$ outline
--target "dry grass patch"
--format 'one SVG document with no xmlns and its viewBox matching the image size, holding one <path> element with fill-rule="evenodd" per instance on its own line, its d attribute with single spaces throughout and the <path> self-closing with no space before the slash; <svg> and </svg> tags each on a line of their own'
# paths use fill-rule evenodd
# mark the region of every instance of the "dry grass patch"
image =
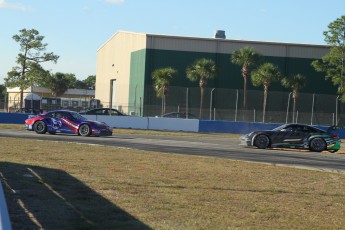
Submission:
<svg viewBox="0 0 345 230">
<path fill-rule="evenodd" d="M 7 138 L 0 138 L 1 152 L 0 172 L 6 184 L 5 189 L 14 229 L 23 229 L 28 226 L 34 228 L 40 226 L 46 229 L 217 229 L 237 228 L 272 229 L 280 228 L 295 229 L 341 229 L 345 224 L 345 209 L 345 175 L 341 174 L 281 167 L 221 159 L 129 150 L 119 148 L 92 146 L 68 143 L 59 143 Z"/>
<path fill-rule="evenodd" d="M 19 130 L 23 130 L 24 128 L 24 124 L 0 124 L 0 128 L 3 129 L 10 129 Z"/>
</svg>

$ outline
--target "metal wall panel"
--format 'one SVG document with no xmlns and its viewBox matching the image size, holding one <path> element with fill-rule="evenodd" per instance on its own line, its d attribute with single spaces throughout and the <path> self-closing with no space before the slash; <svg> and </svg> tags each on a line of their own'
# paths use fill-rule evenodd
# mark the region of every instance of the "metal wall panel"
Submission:
<svg viewBox="0 0 345 230">
<path fill-rule="evenodd" d="M 212 52 L 210 53 L 216 52 L 216 43 L 212 41 L 207 41 L 195 38 L 181 38 L 177 37 L 155 36 L 150 36 L 149 34 L 147 41 L 147 48 L 151 49 L 170 50 L 182 51 L 199 52 Z"/>
<path fill-rule="evenodd" d="M 289 49 L 290 55 L 291 57 L 310 58 L 315 58 L 320 59 L 329 52 L 329 48 L 325 46 L 321 47 L 322 46 L 290 46 Z"/>
<path fill-rule="evenodd" d="M 146 48 L 146 34 L 119 31 L 98 49 L 97 57 L 96 84 L 96 93 L 95 97 L 103 102 L 110 102 L 110 81 L 116 78 L 116 92 L 114 105 L 119 106 L 123 105 L 127 107 L 129 91 L 130 71 L 131 53 L 137 50 Z"/>
<path fill-rule="evenodd" d="M 148 35 L 147 44 L 147 48 L 152 49 L 169 50 L 182 51 L 216 53 L 221 53 L 230 54 L 237 50 L 246 46 L 254 47 L 258 52 L 265 56 L 282 57 L 309 58 L 318 59 L 325 55 L 330 50 L 327 46 L 303 44 L 281 43 L 269 42 L 247 41 L 224 39 L 218 39 L 200 38 L 154 35 Z"/>
</svg>

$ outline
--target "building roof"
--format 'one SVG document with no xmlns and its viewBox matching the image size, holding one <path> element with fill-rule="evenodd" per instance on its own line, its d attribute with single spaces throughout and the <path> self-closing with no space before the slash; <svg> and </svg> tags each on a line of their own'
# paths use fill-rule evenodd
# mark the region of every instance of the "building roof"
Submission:
<svg viewBox="0 0 345 230">
<path fill-rule="evenodd" d="M 226 42 L 255 43 L 265 44 L 284 45 L 305 46 L 318 47 L 325 48 L 329 48 L 329 46 L 327 45 L 314 44 L 302 43 L 295 43 L 280 41 L 263 41 L 253 40 L 233 39 L 226 38 L 226 39 L 221 38 L 203 37 L 184 36 L 176 35 L 158 34 L 152 33 L 138 32 L 134 32 L 122 30 L 120 30 L 116 32 L 103 44 L 102 44 L 100 48 L 119 33 L 124 33 L 141 36 L 152 37 L 172 38 L 179 39 L 187 39 L 196 40 L 213 41 L 218 40 Z"/>
<path fill-rule="evenodd" d="M 216 53 L 231 54 L 235 51 L 243 47 L 248 46 L 255 48 L 258 52 L 264 56 L 285 57 L 319 59 L 329 52 L 329 46 L 323 45 L 278 42 L 264 41 L 255 41 L 234 39 L 212 38 L 193 37 L 144 33 L 131 32 L 126 31 L 118 31 L 99 48 L 98 51 L 107 45 L 116 42 L 123 44 L 125 42 L 136 44 L 140 39 L 142 45 L 136 48 L 143 49 L 172 50 L 177 51 L 197 52 Z M 130 39 L 125 39 L 127 34 Z M 133 39 L 134 36 L 138 39 Z M 124 35 L 126 36 L 119 36 Z"/>
<path fill-rule="evenodd" d="M 95 90 L 79 89 L 69 89 L 63 94 L 74 95 L 81 95 L 94 96 L 95 94 Z M 29 87 L 22 92 L 27 93 L 51 93 L 51 90 L 47 88 L 41 87 Z M 10 93 L 18 93 L 20 92 L 20 88 L 19 87 L 16 87 L 12 88 L 7 88 L 7 92 Z"/>
</svg>

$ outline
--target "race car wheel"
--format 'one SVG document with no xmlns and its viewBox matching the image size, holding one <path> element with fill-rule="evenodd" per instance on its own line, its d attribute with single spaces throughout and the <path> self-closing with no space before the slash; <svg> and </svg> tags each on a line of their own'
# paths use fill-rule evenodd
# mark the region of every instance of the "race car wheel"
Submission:
<svg viewBox="0 0 345 230">
<path fill-rule="evenodd" d="M 84 136 L 90 136 L 91 134 L 91 130 L 90 126 L 86 124 L 82 124 L 79 128 L 78 133 L 79 135 Z"/>
<path fill-rule="evenodd" d="M 259 135 L 255 138 L 254 145 L 259 148 L 262 149 L 264 149 L 268 147 L 270 142 L 269 138 L 265 135 L 261 134 Z"/>
<path fill-rule="evenodd" d="M 311 140 L 309 146 L 310 150 L 316 152 L 320 152 L 326 149 L 326 142 L 321 138 L 315 138 Z"/>
<path fill-rule="evenodd" d="M 327 150 L 331 153 L 335 153 L 339 150 Z"/>
<path fill-rule="evenodd" d="M 46 124 L 42 121 L 38 121 L 34 123 L 33 129 L 36 133 L 41 134 L 42 134 L 46 133 L 47 129 L 47 128 Z"/>
</svg>

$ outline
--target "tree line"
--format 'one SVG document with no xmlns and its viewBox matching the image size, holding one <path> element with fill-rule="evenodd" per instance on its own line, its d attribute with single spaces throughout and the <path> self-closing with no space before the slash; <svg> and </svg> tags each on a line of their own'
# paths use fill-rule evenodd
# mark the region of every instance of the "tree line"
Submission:
<svg viewBox="0 0 345 230">
<path fill-rule="evenodd" d="M 15 41 L 19 43 L 20 49 L 20 53 L 17 55 L 16 60 L 17 66 L 13 67 L 11 71 L 7 73 L 7 78 L 5 78 L 5 85 L 0 85 L 0 98 L 5 97 L 6 91 L 6 87 L 19 87 L 20 91 L 20 108 L 23 108 L 23 91 L 28 88 L 33 86 L 40 87 L 44 87 L 50 89 L 52 93 L 52 96 L 58 97 L 64 94 L 69 88 L 88 89 L 95 89 L 96 75 L 91 75 L 83 80 L 78 80 L 74 74 L 57 72 L 58 73 L 52 73 L 42 67 L 41 63 L 52 62 L 57 63 L 59 56 L 54 54 L 53 52 L 45 52 L 48 44 L 43 42 L 44 36 L 41 36 L 37 30 L 33 29 L 28 30 L 26 29 L 21 29 L 18 34 L 12 37 Z"/>
<path fill-rule="evenodd" d="M 45 52 L 47 47 L 47 43 L 43 43 L 44 36 L 41 36 L 37 30 L 33 29 L 29 30 L 23 28 L 18 35 L 14 35 L 13 39 L 19 43 L 21 52 L 17 55 L 16 62 L 18 65 L 12 68 L 5 80 L 5 86 L 0 84 L 0 97 L 4 96 L 6 87 L 20 87 L 20 108 L 22 108 L 23 95 L 23 91 L 31 86 L 42 86 L 50 89 L 53 96 L 60 96 L 69 88 L 95 89 L 95 84 L 96 76 L 92 75 L 82 81 L 76 79 L 74 74 L 66 73 L 52 73 L 44 69 L 41 64 L 47 62 L 52 62 L 56 63 L 59 57 L 52 52 Z M 290 76 L 283 76 L 278 67 L 272 63 L 264 63 L 259 65 L 261 56 L 253 47 L 243 47 L 233 53 L 230 57 L 231 62 L 241 66 L 241 74 L 243 78 L 243 109 L 247 108 L 247 83 L 249 75 L 253 85 L 258 87 L 262 86 L 264 91 L 263 112 L 263 119 L 264 121 L 267 97 L 270 84 L 280 81 L 283 86 L 290 89 L 292 93 L 293 103 L 293 122 L 295 115 L 296 101 L 300 90 L 305 86 L 306 77 L 298 73 Z M 328 25 L 328 30 L 323 32 L 326 42 L 330 47 L 330 52 L 324 56 L 321 60 L 315 60 L 311 64 L 317 72 L 321 72 L 326 73 L 325 79 L 332 81 L 334 85 L 338 87 L 337 93 L 338 93 L 342 102 L 345 102 L 345 81 L 344 77 L 345 43 L 345 16 L 343 16 Z M 202 117 L 204 90 L 207 85 L 207 80 L 217 77 L 217 69 L 215 63 L 212 59 L 201 58 L 197 60 L 190 66 L 186 67 L 186 77 L 191 81 L 198 82 L 200 89 L 200 106 L 199 117 Z M 156 91 L 158 97 L 162 97 L 162 113 L 165 113 L 166 97 L 168 95 L 169 85 L 174 76 L 178 74 L 176 69 L 169 67 L 156 70 L 152 72 L 153 86 Z"/>
<path fill-rule="evenodd" d="M 291 90 L 293 101 L 293 122 L 295 122 L 296 108 L 296 103 L 299 93 L 306 84 L 306 77 L 298 73 L 293 74 L 289 76 L 283 76 L 278 67 L 272 63 L 267 62 L 260 65 L 261 54 L 251 47 L 243 47 L 230 55 L 230 62 L 241 66 L 241 73 L 243 80 L 243 109 L 247 109 L 247 83 L 249 75 L 253 85 L 257 87 L 262 86 L 264 95 L 263 106 L 263 123 L 265 119 L 266 106 L 269 87 L 273 82 L 280 82 L 286 88 Z M 345 74 L 344 70 L 345 50 L 345 16 L 343 16 L 328 25 L 328 30 L 324 32 L 325 40 L 330 47 L 330 51 L 320 60 L 314 60 L 311 64 L 317 72 L 321 72 L 326 73 L 325 80 L 331 80 L 338 89 L 337 93 L 339 94 L 341 102 L 345 102 Z M 204 91 L 208 79 L 214 79 L 217 75 L 217 68 L 215 62 L 211 59 L 202 58 L 195 61 L 195 63 L 186 68 L 186 77 L 191 81 L 198 82 L 200 89 L 200 104 L 199 117 L 202 118 Z M 177 74 L 177 70 L 171 67 L 156 69 L 152 72 L 153 86 L 156 92 L 157 97 L 162 97 L 162 114 L 165 113 L 166 98 L 170 82 Z"/>
</svg>

